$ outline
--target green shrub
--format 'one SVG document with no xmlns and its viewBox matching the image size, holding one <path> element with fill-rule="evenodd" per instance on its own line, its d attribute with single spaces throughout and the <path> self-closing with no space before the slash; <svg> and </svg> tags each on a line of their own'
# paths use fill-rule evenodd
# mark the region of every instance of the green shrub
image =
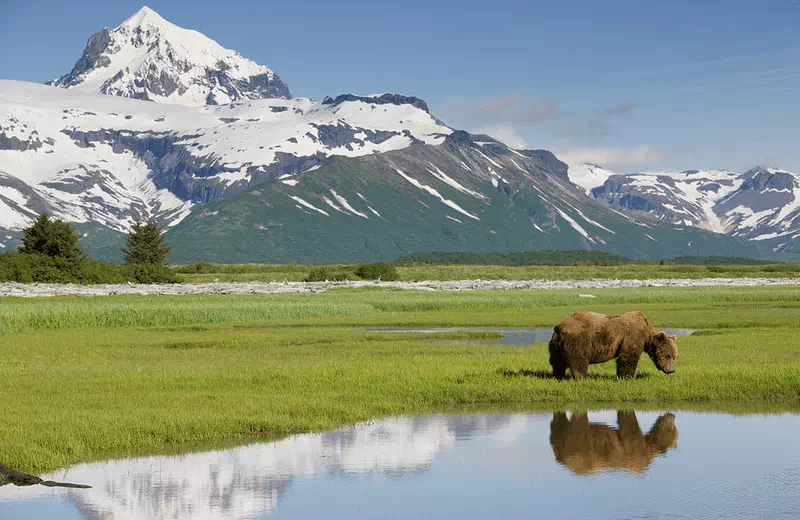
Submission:
<svg viewBox="0 0 800 520">
<path fill-rule="evenodd" d="M 178 282 L 176 273 L 168 267 L 158 264 L 129 264 L 123 268 L 129 280 L 144 284 L 169 284 Z"/>
<path fill-rule="evenodd" d="M 378 262 L 359 266 L 355 273 L 362 279 L 372 280 L 393 281 L 398 280 L 398 273 L 395 265 L 387 262 Z"/>
<path fill-rule="evenodd" d="M 334 271 L 324 268 L 315 268 L 310 271 L 308 275 L 304 280 L 306 282 L 342 281 L 346 281 L 357 278 L 353 274 L 342 271 Z"/>
<path fill-rule="evenodd" d="M 768 265 L 763 267 L 763 271 L 772 273 L 779 272 L 796 272 L 800 271 L 800 264 L 794 263 L 788 263 L 786 264 L 782 264 Z"/>
<path fill-rule="evenodd" d="M 124 271 L 120 266 L 98 261 L 84 261 L 79 283 L 88 284 L 122 284 L 129 280 Z"/>
<path fill-rule="evenodd" d="M 175 271 L 182 274 L 207 274 L 214 273 L 218 272 L 219 265 L 209 262 L 196 262 L 179 268 Z"/>
<path fill-rule="evenodd" d="M 121 268 L 111 264 L 83 259 L 77 261 L 69 259 L 38 254 L 14 253 L 0 254 L 0 281 L 5 282 L 32 283 L 76 283 L 80 284 L 117 283 L 124 283 L 127 279 Z"/>
</svg>

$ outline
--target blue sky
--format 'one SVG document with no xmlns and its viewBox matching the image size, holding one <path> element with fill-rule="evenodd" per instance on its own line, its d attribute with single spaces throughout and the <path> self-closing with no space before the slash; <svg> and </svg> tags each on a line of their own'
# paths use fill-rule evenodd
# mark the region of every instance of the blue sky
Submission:
<svg viewBox="0 0 800 520">
<path fill-rule="evenodd" d="M 564 158 L 597 162 L 625 172 L 656 168 L 746 168 L 761 163 L 800 171 L 797 123 L 800 119 L 800 3 L 796 0 L 705 0 L 527 1 L 519 0 L 469 1 L 253 1 L 153 0 L 146 4 L 177 25 L 198 30 L 225 46 L 273 69 L 288 83 L 294 95 L 318 98 L 341 93 L 403 92 L 426 99 L 434 112 L 452 126 L 489 132 L 516 145 L 551 149 Z M 0 79 L 42 81 L 67 73 L 81 53 L 89 36 L 103 27 L 114 27 L 142 7 L 143 1 L 74 0 L 0 0 Z"/>
</svg>

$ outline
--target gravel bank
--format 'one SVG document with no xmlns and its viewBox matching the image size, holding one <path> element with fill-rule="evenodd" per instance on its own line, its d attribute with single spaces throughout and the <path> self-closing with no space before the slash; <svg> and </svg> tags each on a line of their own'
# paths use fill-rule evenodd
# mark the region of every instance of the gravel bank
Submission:
<svg viewBox="0 0 800 520">
<path fill-rule="evenodd" d="M 590 280 L 562 281 L 533 280 L 525 281 L 490 280 L 401 282 L 356 281 L 352 282 L 269 282 L 185 284 L 163 285 L 96 285 L 88 286 L 64 284 L 28 284 L 0 283 L 0 297 L 100 296 L 117 295 L 170 295 L 316 293 L 338 288 L 378 287 L 411 290 L 446 291 L 585 289 L 659 287 L 765 286 L 789 285 L 800 286 L 800 278 L 707 278 L 702 279 L 663 279 L 641 280 L 598 279 Z"/>
</svg>

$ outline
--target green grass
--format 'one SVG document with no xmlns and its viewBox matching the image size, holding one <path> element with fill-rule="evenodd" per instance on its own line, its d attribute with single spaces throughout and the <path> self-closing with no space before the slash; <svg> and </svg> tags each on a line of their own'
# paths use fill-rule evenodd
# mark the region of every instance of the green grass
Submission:
<svg viewBox="0 0 800 520">
<path fill-rule="evenodd" d="M 576 280 L 599 279 L 648 279 L 758 277 L 800 277 L 800 264 L 730 265 L 663 265 L 642 263 L 611 266 L 525 266 L 473 265 L 398 265 L 397 270 L 400 281 L 451 280 L 479 279 L 488 280 Z M 191 266 L 174 266 L 180 281 L 191 283 L 263 281 L 303 281 L 311 270 L 320 266 L 293 264 L 276 265 L 270 264 L 220 264 L 204 263 L 198 268 Z M 326 267 L 330 272 L 351 273 L 350 279 L 357 280 L 355 273 L 358 265 L 332 265 Z"/>
<path fill-rule="evenodd" d="M 326 429 L 379 416 L 473 407 L 544 409 L 622 405 L 637 408 L 722 408 L 746 411 L 800 411 L 800 288 L 770 288 L 648 289 L 591 291 L 599 297 L 592 301 L 576 298 L 579 291 L 460 293 L 407 292 L 394 290 L 342 290 L 313 295 L 68 298 L 0 300 L 0 376 L 4 390 L 0 410 L 0 463 L 34 473 L 88 460 L 177 450 L 182 446 L 205 446 Z M 545 345 L 508 347 L 462 344 L 492 334 L 463 332 L 432 335 L 371 333 L 365 326 L 549 326 L 582 308 L 611 313 L 640 308 L 658 325 L 704 329 L 698 336 L 679 338 L 680 355 L 674 376 L 658 374 L 649 359 L 642 359 L 638 380 L 617 381 L 613 363 L 591 366 L 589 380 L 560 382 L 550 379 Z"/>
</svg>

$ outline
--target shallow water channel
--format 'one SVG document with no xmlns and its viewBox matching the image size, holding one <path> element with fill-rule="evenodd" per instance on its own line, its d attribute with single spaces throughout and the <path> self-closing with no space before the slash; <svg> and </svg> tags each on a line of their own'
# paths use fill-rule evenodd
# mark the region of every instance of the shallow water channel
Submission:
<svg viewBox="0 0 800 520">
<path fill-rule="evenodd" d="M 553 333 L 553 328 L 486 328 L 464 327 L 446 328 L 407 329 L 401 328 L 371 328 L 368 332 L 389 333 L 415 333 L 426 334 L 468 332 L 495 332 L 501 334 L 501 338 L 495 339 L 467 340 L 450 340 L 451 342 L 467 344 L 522 346 L 549 342 Z M 695 329 L 666 328 L 664 332 L 669 335 L 686 336 L 693 334 Z"/>
<path fill-rule="evenodd" d="M 800 518 L 800 450 L 797 446 L 800 415 L 733 415 L 684 412 L 637 412 L 598 411 L 582 413 L 436 415 L 382 419 L 319 434 L 300 434 L 275 442 L 254 444 L 222 451 L 111 461 L 81 465 L 42 476 L 46 480 L 92 485 L 91 489 L 6 485 L 0 487 L 0 518 L 7 520 L 38 518 L 77 519 L 228 519 L 273 518 L 310 519 L 389 518 L 446 518 L 469 519 L 506 518 L 678 519 L 689 518 Z"/>
</svg>

